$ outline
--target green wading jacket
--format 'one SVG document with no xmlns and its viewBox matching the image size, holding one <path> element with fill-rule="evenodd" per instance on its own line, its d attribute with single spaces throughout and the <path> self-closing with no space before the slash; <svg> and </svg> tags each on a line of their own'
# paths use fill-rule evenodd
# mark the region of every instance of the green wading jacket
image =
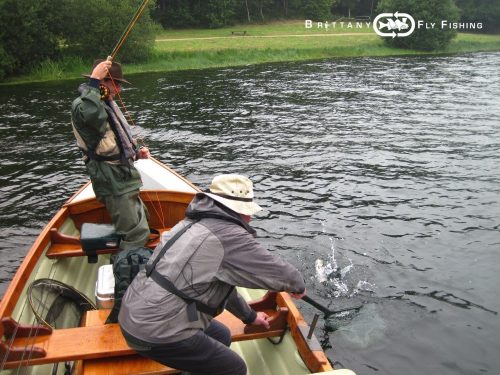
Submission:
<svg viewBox="0 0 500 375">
<path fill-rule="evenodd" d="M 97 160 L 84 156 L 87 170 L 92 182 L 94 191 L 97 197 L 113 195 L 117 196 L 136 191 L 143 185 L 139 173 L 133 164 L 133 157 L 126 159 L 119 160 L 118 156 L 124 151 L 117 141 L 117 137 L 111 126 L 105 106 L 105 102 L 100 99 L 100 93 L 97 80 L 91 80 L 88 84 L 82 85 L 80 89 L 81 95 L 72 102 L 72 123 L 78 146 L 82 150 L 90 149 L 94 150 L 103 157 L 117 156 L 118 160 L 111 160 L 107 161 Z M 117 105 L 111 101 L 111 108 L 115 112 L 116 118 L 120 119 L 122 127 L 130 134 L 130 129 Z M 135 153 L 135 142 L 131 145 Z"/>
</svg>

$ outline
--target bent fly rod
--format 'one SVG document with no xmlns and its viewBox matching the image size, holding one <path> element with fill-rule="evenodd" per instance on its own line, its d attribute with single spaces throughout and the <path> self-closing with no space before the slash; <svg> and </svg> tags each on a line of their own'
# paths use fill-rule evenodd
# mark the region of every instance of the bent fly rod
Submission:
<svg viewBox="0 0 500 375">
<path fill-rule="evenodd" d="M 143 0 L 136 12 L 127 26 L 124 31 L 120 38 L 113 49 L 111 53 L 108 57 L 107 60 L 112 61 L 125 41 L 146 7 L 149 0 Z"/>
<path fill-rule="evenodd" d="M 130 33 L 133 28 L 146 8 L 149 0 L 143 0 L 138 8 L 113 49 L 111 53 L 107 58 L 108 61 L 113 61 L 116 55 L 126 40 Z M 117 94 L 120 102 L 132 126 L 135 126 L 135 124 L 132 117 L 120 95 L 119 90 L 116 90 L 116 85 L 111 75 L 108 70 L 108 76 L 109 76 Z M 141 138 L 137 139 L 145 146 L 144 142 Z"/>
</svg>

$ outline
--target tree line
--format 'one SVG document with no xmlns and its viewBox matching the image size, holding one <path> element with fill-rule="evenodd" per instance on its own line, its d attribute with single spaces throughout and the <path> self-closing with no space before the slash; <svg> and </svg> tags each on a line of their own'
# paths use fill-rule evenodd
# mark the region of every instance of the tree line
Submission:
<svg viewBox="0 0 500 375">
<path fill-rule="evenodd" d="M 381 0 L 157 0 L 156 5 L 152 14 L 153 19 L 166 28 L 190 28 L 195 27 L 214 28 L 243 23 L 260 22 L 283 19 L 309 19 L 319 21 L 324 21 L 346 17 L 369 17 L 373 19 L 380 10 Z M 460 22 L 483 22 L 484 26 L 480 31 L 485 32 L 500 32 L 500 0 L 452 0 L 451 3 L 445 2 L 446 7 L 456 5 Z M 401 9 L 406 8 L 418 9 L 437 2 L 421 0 L 403 0 Z"/>
<path fill-rule="evenodd" d="M 122 61 L 140 61 L 148 58 L 152 52 L 155 35 L 160 28 L 217 28 L 236 24 L 255 23 L 289 19 L 309 19 L 319 21 L 329 21 L 344 17 L 368 17 L 372 20 L 383 9 L 411 9 L 445 17 L 451 15 L 451 19 L 467 22 L 483 22 L 482 32 L 500 32 L 500 0 L 288 0 L 150 0 L 149 10 L 145 12 L 129 37 L 118 57 Z M 0 0 L 0 79 L 9 75 L 26 73 L 44 61 L 71 56 L 87 59 L 108 55 L 142 0 Z M 454 35 L 451 31 L 442 41 L 420 49 L 437 49 Z M 420 34 L 420 40 L 427 38 L 429 34 Z"/>
</svg>

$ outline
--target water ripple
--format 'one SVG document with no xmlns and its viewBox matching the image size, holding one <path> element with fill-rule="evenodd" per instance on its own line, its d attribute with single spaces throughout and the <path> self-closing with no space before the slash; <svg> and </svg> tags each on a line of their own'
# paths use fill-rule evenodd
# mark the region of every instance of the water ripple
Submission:
<svg viewBox="0 0 500 375">
<path fill-rule="evenodd" d="M 321 341 L 330 347 L 329 356 L 362 373 L 420 373 L 423 360 L 441 374 L 473 373 L 486 368 L 499 368 L 497 316 L 500 307 L 497 295 L 500 234 L 500 108 L 497 101 L 500 96 L 500 52 L 449 57 L 375 58 L 279 64 L 168 74 L 145 74 L 134 78 L 136 84 L 123 92 L 137 125 L 134 131 L 147 143 L 154 155 L 202 187 L 206 187 L 215 173 L 238 172 L 253 178 L 258 201 L 266 210 L 253 221 L 264 244 L 297 266 L 304 273 L 310 292 L 334 306 L 365 304 L 368 312 L 343 317 L 344 330 L 352 337 L 363 337 L 355 328 L 365 326 L 371 316 L 378 323 L 379 331 L 371 331 L 371 344 L 351 350 L 349 337 L 327 330 Z M 0 136 L 5 145 L 0 150 L 1 231 L 0 236 L 0 295 L 36 235 L 63 202 L 87 179 L 76 149 L 69 121 L 69 111 L 78 81 L 14 86 L 0 93 Z M 433 356 L 435 352 L 460 364 L 459 370 Z M 469 321 L 483 328 L 463 332 Z M 318 280 L 319 270 L 325 276 Z M 309 318 L 313 313 L 304 308 Z"/>
</svg>

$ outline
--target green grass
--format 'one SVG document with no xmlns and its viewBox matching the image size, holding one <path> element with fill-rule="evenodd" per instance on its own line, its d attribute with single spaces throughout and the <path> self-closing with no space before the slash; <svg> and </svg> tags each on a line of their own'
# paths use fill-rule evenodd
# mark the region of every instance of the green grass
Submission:
<svg viewBox="0 0 500 375">
<path fill-rule="evenodd" d="M 468 34 L 459 34 L 446 49 L 429 53 L 419 51 L 391 48 L 385 45 L 382 40 L 369 27 L 356 28 L 355 23 L 351 29 L 346 22 L 343 28 L 338 23 L 336 28 L 320 29 L 315 25 L 310 29 L 306 29 L 303 21 L 287 21 L 261 25 L 249 25 L 228 27 L 219 29 L 163 30 L 158 34 L 153 54 L 147 62 L 136 64 L 126 64 L 125 73 L 153 72 L 235 66 L 273 62 L 291 61 L 368 56 L 387 56 L 462 53 L 484 51 L 500 51 L 500 35 Z M 58 62 L 49 61 L 42 64 L 29 75 L 8 79 L 5 83 L 15 83 L 80 78 L 82 72 L 88 71 L 92 62 L 76 58 L 67 58 Z M 244 31 L 248 32 L 246 36 L 232 36 L 230 31 Z"/>
<path fill-rule="evenodd" d="M 363 28 L 356 28 L 356 24 L 352 23 L 353 28 L 348 28 L 347 22 L 344 23 L 344 27 L 342 28 L 339 21 L 334 29 L 333 27 L 318 29 L 317 23 L 314 23 L 312 28 L 308 29 L 305 28 L 304 20 L 289 21 L 278 21 L 267 24 L 237 25 L 216 29 L 192 29 L 164 30 L 157 35 L 157 39 L 186 38 L 213 37 L 232 37 L 231 31 L 246 31 L 248 36 L 290 35 L 301 34 L 309 35 L 314 34 L 319 35 L 324 34 L 339 33 L 368 32 L 373 33 L 373 29 L 362 24 Z"/>
</svg>

